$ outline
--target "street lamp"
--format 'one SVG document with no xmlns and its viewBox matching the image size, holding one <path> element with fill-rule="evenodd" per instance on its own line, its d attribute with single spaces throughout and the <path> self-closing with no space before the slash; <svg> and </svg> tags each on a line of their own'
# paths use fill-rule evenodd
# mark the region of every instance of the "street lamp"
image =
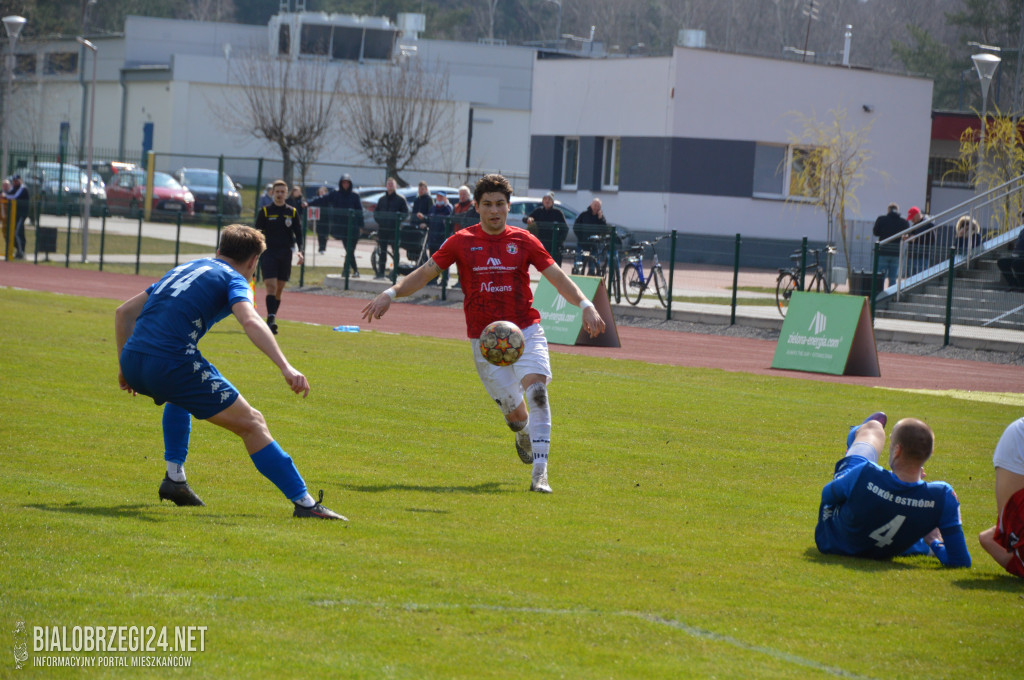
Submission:
<svg viewBox="0 0 1024 680">
<path fill-rule="evenodd" d="M 556 41 L 561 41 L 561 34 L 562 12 L 562 0 L 546 0 L 558 5 L 558 15 L 556 27 Z"/>
<path fill-rule="evenodd" d="M 90 93 L 89 121 L 87 147 L 87 165 L 86 169 L 87 181 L 82 219 L 82 263 L 87 262 L 88 244 L 88 226 L 91 209 L 91 200 L 93 184 L 93 138 L 96 84 L 97 60 L 97 47 L 91 42 L 82 37 L 77 37 L 76 41 L 92 52 L 92 71 Z"/>
<path fill-rule="evenodd" d="M 998 56 L 987 53 L 978 53 L 971 57 L 979 76 L 983 100 L 983 106 L 981 124 L 981 133 L 978 156 L 978 166 L 976 172 L 976 183 L 975 190 L 978 190 L 979 179 L 984 157 L 984 150 L 987 114 L 987 94 L 994 74 L 1001 60 Z"/>
<path fill-rule="evenodd" d="M 9 102 L 13 89 L 13 76 L 15 64 L 14 50 L 19 36 L 27 20 L 23 17 L 16 15 L 4 16 L 2 20 L 9 42 L 9 60 L 7 72 L 7 86 L 4 98 L 4 106 L 2 118 L 2 131 L 0 135 L 2 139 L 2 160 L 0 160 L 0 178 L 6 178 L 8 173 L 8 124 L 9 112 L 13 110 Z"/>
</svg>

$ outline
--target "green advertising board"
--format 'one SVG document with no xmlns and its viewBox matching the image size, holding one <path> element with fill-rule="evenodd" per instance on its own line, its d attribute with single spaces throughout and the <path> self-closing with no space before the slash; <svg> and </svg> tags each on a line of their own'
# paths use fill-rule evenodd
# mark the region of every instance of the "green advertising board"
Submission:
<svg viewBox="0 0 1024 680">
<path fill-rule="evenodd" d="M 872 323 L 865 297 L 833 294 L 794 292 L 790 301 L 771 367 L 776 368 L 841 375 L 880 376 Z"/>
<path fill-rule="evenodd" d="M 540 312 L 542 328 L 549 343 L 568 345 L 584 345 L 614 347 L 620 347 L 619 337 L 602 277 L 570 276 L 586 297 L 594 302 L 598 312 L 606 324 L 606 331 L 595 338 L 591 338 L 582 328 L 582 310 L 566 301 L 546 278 L 541 278 L 534 296 L 533 306 Z"/>
</svg>

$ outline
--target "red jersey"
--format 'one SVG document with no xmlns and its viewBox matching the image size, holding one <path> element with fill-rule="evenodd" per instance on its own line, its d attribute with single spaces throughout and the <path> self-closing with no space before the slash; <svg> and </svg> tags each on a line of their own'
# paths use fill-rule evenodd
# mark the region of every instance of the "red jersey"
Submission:
<svg viewBox="0 0 1024 680">
<path fill-rule="evenodd" d="M 1005 568 L 1010 573 L 1018 576 L 1024 577 L 1024 533 L 1024 489 L 1020 489 L 1008 500 L 1005 507 L 1000 513 L 994 538 L 995 541 L 1012 554 L 1011 562 Z"/>
<path fill-rule="evenodd" d="M 489 323 L 499 320 L 509 320 L 523 329 L 540 321 L 540 313 L 532 307 L 533 295 L 530 287 L 529 268 L 531 264 L 541 272 L 555 262 L 537 238 L 524 229 L 509 226 L 499 235 L 489 235 L 478 224 L 458 231 L 451 235 L 431 257 L 442 271 L 454 263 L 457 268 L 461 287 L 465 296 L 464 308 L 468 338 L 477 338 Z"/>
</svg>

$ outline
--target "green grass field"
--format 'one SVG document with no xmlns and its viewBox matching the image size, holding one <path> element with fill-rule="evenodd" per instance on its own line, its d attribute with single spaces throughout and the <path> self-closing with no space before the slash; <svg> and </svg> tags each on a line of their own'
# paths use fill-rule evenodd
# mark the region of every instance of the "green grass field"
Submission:
<svg viewBox="0 0 1024 680">
<path fill-rule="evenodd" d="M 471 367 L 467 343 L 373 332 L 333 333 L 330 328 L 282 322 L 281 346 L 314 387 L 307 400 L 296 397 L 230 318 L 213 329 L 202 342 L 203 351 L 265 415 L 274 435 L 295 460 L 312 491 L 325 489 L 325 504 L 351 518 L 350 524 L 292 520 L 290 504 L 254 469 L 236 438 L 206 423 L 195 423 L 187 473 L 207 508 L 179 508 L 157 501 L 157 487 L 164 472 L 159 408 L 117 390 L 112 301 L 0 289 L 3 349 L 0 401 L 0 610 L 8 636 L 20 620 L 28 629 L 29 667 L 17 672 L 11 655 L 0 663 L 0 677 L 82 675 L 81 670 L 33 669 L 33 626 L 207 626 L 205 647 L 179 675 L 230 678 L 706 678 L 997 678 L 1015 675 L 1024 605 L 1024 582 L 1006 575 L 977 545 L 975 535 L 995 520 L 991 452 L 1005 425 L 1021 415 L 1019 407 L 924 394 L 553 353 L 551 497 L 528 493 L 529 473 Z M 937 450 L 927 475 L 953 483 L 959 495 L 974 567 L 947 571 L 929 558 L 903 558 L 887 563 L 822 556 L 814 549 L 813 530 L 820 492 L 842 450 L 846 427 L 876 409 L 926 418 L 937 434 Z M 165 676 L 169 669 L 93 670 L 89 677 Z"/>
</svg>

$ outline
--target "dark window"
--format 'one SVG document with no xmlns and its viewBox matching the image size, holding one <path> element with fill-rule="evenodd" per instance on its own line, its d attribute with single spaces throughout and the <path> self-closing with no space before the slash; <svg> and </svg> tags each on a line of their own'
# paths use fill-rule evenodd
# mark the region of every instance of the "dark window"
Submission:
<svg viewBox="0 0 1024 680">
<path fill-rule="evenodd" d="M 363 55 L 364 59 L 385 60 L 390 60 L 397 34 L 394 30 L 378 30 L 368 29 L 365 33 L 365 43 Z"/>
<path fill-rule="evenodd" d="M 332 59 L 357 61 L 360 56 L 360 48 L 363 32 L 362 28 L 335 26 L 333 32 Z"/>
<path fill-rule="evenodd" d="M 45 54 L 44 69 L 44 75 L 64 75 L 77 73 L 78 67 L 78 54 L 74 52 L 55 52 Z"/>
<path fill-rule="evenodd" d="M 327 25 L 304 24 L 301 28 L 300 53 L 304 55 L 329 55 L 331 32 L 331 27 Z"/>
<path fill-rule="evenodd" d="M 279 42 L 278 53 L 281 55 L 286 55 L 290 53 L 290 25 L 286 24 L 282 24 L 279 29 Z"/>
<path fill-rule="evenodd" d="M 37 62 L 35 54 L 17 54 L 15 58 L 16 59 L 14 71 L 15 75 L 35 75 Z"/>
</svg>

